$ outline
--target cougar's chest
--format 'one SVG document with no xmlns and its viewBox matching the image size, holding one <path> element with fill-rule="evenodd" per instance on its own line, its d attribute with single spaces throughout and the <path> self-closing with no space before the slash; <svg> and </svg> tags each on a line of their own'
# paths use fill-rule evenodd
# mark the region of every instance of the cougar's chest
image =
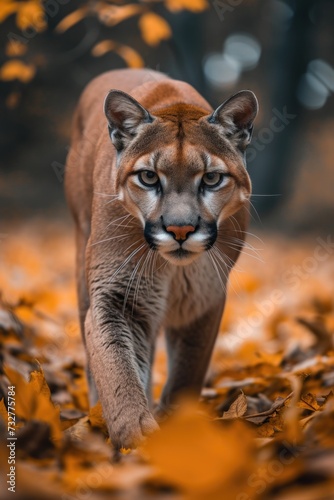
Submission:
<svg viewBox="0 0 334 500">
<path fill-rule="evenodd" d="M 177 327 L 188 323 L 201 316 L 216 303 L 223 300 L 224 295 L 222 285 L 216 271 L 206 256 L 205 256 L 189 266 L 175 268 L 170 282 L 166 312 L 165 322 L 165 326 Z M 220 276 L 222 281 L 226 281 L 224 276 Z"/>
</svg>

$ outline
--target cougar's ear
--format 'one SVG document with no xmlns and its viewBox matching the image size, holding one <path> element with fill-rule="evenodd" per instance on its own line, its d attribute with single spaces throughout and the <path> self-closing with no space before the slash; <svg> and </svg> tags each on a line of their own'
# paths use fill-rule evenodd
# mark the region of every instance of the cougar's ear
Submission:
<svg viewBox="0 0 334 500">
<path fill-rule="evenodd" d="M 140 126 L 145 123 L 150 123 L 154 120 L 150 113 L 132 97 L 126 93 L 118 90 L 111 90 L 105 98 L 104 111 L 107 118 L 110 137 L 116 149 L 120 151 L 126 147 L 136 135 Z"/>
<path fill-rule="evenodd" d="M 222 126 L 224 130 L 224 134 L 231 140 L 232 140 L 239 149 L 244 152 L 251 139 L 253 127 L 253 122 L 258 112 L 258 102 L 254 92 L 247 90 L 243 90 L 232 96 L 223 103 L 209 116 L 208 120 L 210 123 Z"/>
</svg>

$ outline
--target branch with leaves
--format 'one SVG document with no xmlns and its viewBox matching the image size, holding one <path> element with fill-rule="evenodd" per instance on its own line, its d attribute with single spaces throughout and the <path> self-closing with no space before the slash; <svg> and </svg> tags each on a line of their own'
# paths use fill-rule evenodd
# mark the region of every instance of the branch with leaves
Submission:
<svg viewBox="0 0 334 500">
<path fill-rule="evenodd" d="M 82 2 L 80 7 L 63 17 L 54 29 L 54 33 L 60 36 L 89 17 L 94 17 L 103 25 L 111 29 L 111 33 L 113 27 L 134 17 L 138 17 L 138 26 L 140 34 L 144 42 L 151 47 L 155 47 L 172 36 L 171 27 L 165 19 L 153 10 L 161 5 L 169 12 L 175 13 L 185 10 L 195 13 L 199 13 L 205 10 L 208 6 L 207 0 L 143 0 L 138 3 L 129 3 L 125 1 L 91 1 L 87 0 Z M 0 0 L 0 23 L 4 23 L 14 17 L 18 33 L 8 32 L 5 53 L 6 58 L 0 69 L 0 79 L 4 81 L 18 80 L 24 83 L 31 81 L 34 77 L 41 61 L 30 57 L 28 48 L 29 40 L 49 29 L 49 18 L 61 13 L 61 5 L 65 4 L 64 0 L 60 1 L 56 12 L 54 4 L 53 11 L 47 1 L 39 0 Z M 111 38 L 98 41 L 91 49 L 91 55 L 97 57 L 112 51 L 117 54 L 126 62 L 127 66 L 136 68 L 144 66 L 143 58 L 135 49 Z"/>
</svg>

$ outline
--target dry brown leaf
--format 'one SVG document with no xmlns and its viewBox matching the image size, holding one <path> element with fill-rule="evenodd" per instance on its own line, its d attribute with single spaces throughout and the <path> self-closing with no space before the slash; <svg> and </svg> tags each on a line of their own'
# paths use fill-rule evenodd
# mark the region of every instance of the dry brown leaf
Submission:
<svg viewBox="0 0 334 500">
<path fill-rule="evenodd" d="M 160 16 L 151 12 L 149 12 L 142 15 L 139 20 L 139 26 L 143 40 L 150 46 L 157 46 L 162 40 L 166 40 L 170 38 L 172 34 L 171 28 L 167 22 Z"/>
<path fill-rule="evenodd" d="M 231 405 L 228 411 L 224 412 L 222 419 L 230 419 L 239 418 L 243 416 L 246 412 L 247 410 L 247 399 L 244 393 L 242 392 L 238 397 Z"/>
<path fill-rule="evenodd" d="M 286 401 L 292 397 L 293 393 L 290 393 L 287 397 L 283 398 L 282 397 L 278 397 L 273 403 L 271 407 L 267 410 L 261 412 L 255 413 L 248 415 L 243 416 L 246 420 L 256 424 L 260 424 L 264 422 L 267 418 L 267 417 L 271 415 L 276 411 L 281 408 L 285 405 Z"/>
<path fill-rule="evenodd" d="M 303 408 L 309 410 L 316 411 L 322 408 L 322 406 L 317 402 L 316 397 L 314 394 L 308 393 L 309 394 L 302 395 L 297 405 L 298 407 Z"/>
<path fill-rule="evenodd" d="M 64 430 L 64 435 L 70 437 L 72 442 L 78 441 L 79 442 L 85 442 L 89 433 L 90 428 L 89 423 L 88 416 L 80 418 L 74 425 L 62 430 Z"/>
</svg>

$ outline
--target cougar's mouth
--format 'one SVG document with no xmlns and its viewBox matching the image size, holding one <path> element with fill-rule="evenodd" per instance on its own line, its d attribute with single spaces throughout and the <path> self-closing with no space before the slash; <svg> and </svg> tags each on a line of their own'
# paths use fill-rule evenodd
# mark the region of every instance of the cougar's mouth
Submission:
<svg viewBox="0 0 334 500">
<path fill-rule="evenodd" d="M 181 247 L 177 249 L 169 252 L 167 253 L 175 258 L 187 258 L 195 254 L 194 253 L 188 250 L 186 250 Z"/>
</svg>

